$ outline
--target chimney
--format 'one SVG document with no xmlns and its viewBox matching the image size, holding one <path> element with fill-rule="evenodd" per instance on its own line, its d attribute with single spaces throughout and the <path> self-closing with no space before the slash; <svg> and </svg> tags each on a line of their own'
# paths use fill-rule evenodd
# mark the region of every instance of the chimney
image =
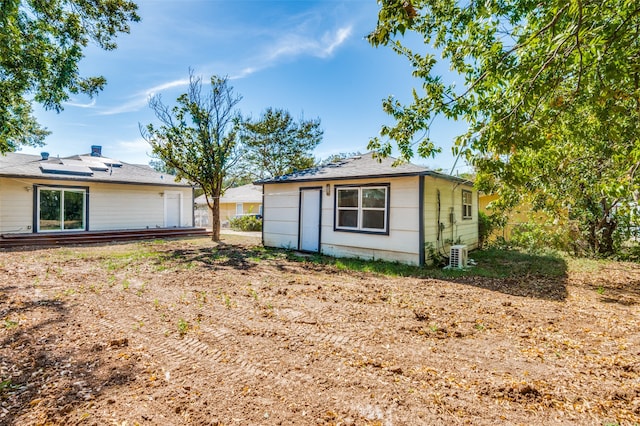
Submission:
<svg viewBox="0 0 640 426">
<path fill-rule="evenodd" d="M 91 156 L 96 157 L 101 157 L 101 151 L 102 147 L 98 145 L 92 145 L 91 148 Z"/>
<path fill-rule="evenodd" d="M 44 161 L 48 160 L 49 156 L 49 153 L 47 152 L 41 152 L 41 160 L 45 160 Z"/>
</svg>

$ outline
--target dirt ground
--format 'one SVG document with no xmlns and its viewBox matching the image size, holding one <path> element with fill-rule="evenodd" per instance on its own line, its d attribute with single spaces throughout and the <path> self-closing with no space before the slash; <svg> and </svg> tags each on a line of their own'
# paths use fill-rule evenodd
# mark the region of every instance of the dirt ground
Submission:
<svg viewBox="0 0 640 426">
<path fill-rule="evenodd" d="M 287 259 L 286 255 L 262 251 L 255 240 L 237 239 L 218 246 L 203 239 L 0 252 L 0 425 L 62 424 L 111 425 L 291 425 L 543 424 L 640 425 L 640 265 L 617 263 L 587 271 L 568 273 L 565 279 L 552 280 L 531 276 L 504 279 L 464 277 L 450 280 L 391 278 L 375 274 L 344 271 L 337 267 Z"/>
</svg>

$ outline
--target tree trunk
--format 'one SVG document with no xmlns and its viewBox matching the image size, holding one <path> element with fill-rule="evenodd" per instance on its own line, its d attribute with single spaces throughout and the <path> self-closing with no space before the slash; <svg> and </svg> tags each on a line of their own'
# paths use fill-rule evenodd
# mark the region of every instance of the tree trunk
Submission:
<svg viewBox="0 0 640 426">
<path fill-rule="evenodd" d="M 213 202 L 213 205 L 211 209 L 212 217 L 212 241 L 216 242 L 220 241 L 220 231 L 221 227 L 220 220 L 220 208 L 219 197 L 216 197 Z"/>
<path fill-rule="evenodd" d="M 612 219 L 603 218 L 600 221 L 590 224 L 588 241 L 592 254 L 599 256 L 609 256 L 615 253 L 614 240 L 613 236 L 617 226 L 617 222 Z"/>
<path fill-rule="evenodd" d="M 617 226 L 617 222 L 614 220 L 605 220 L 601 225 L 599 231 L 599 243 L 598 252 L 600 255 L 607 256 L 614 254 L 614 237 L 613 239 L 614 232 Z"/>
</svg>

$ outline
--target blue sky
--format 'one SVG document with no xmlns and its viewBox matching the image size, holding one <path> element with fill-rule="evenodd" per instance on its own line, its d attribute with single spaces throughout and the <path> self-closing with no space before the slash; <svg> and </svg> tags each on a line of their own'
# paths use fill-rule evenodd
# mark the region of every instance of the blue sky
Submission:
<svg viewBox="0 0 640 426">
<path fill-rule="evenodd" d="M 146 101 L 151 94 L 161 94 L 164 102 L 171 104 L 185 91 L 190 67 L 207 81 L 211 75 L 228 76 L 233 89 L 244 98 L 238 106 L 244 116 L 258 117 L 268 107 L 286 109 L 296 118 L 320 118 L 324 132 L 323 141 L 313 153 L 319 160 L 340 152 L 366 152 L 367 140 L 378 135 L 381 125 L 393 121 L 382 111 L 381 100 L 392 94 L 402 100 L 410 100 L 412 88 L 420 88 L 420 82 L 412 78 L 409 63 L 386 47 L 374 48 L 366 42 L 365 37 L 376 25 L 378 7 L 375 0 L 318 1 L 304 0 L 146 0 L 138 2 L 141 22 L 132 26 L 131 34 L 118 37 L 118 49 L 106 52 L 94 46 L 88 47 L 81 68 L 81 75 L 105 75 L 108 85 L 96 98 L 76 97 L 66 104 L 61 114 L 36 108 L 36 114 L 40 122 L 52 132 L 43 148 L 22 148 L 25 153 L 47 152 L 56 157 L 89 152 L 91 145 L 102 145 L 103 155 L 134 163 L 149 163 L 150 148 L 140 135 L 138 125 L 157 122 Z M 450 150 L 453 138 L 462 130 L 458 124 L 443 122 L 432 128 L 431 137 L 444 151 L 434 159 L 414 159 L 415 163 L 450 171 L 454 163 Z M 461 172 L 467 169 L 461 159 L 456 168 Z"/>
</svg>

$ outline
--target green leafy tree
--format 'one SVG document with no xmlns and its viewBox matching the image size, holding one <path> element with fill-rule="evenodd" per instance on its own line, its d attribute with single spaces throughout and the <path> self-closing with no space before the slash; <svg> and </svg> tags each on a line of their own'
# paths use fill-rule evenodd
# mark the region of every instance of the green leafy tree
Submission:
<svg viewBox="0 0 640 426">
<path fill-rule="evenodd" d="M 191 72 L 188 92 L 178 97 L 176 106 L 170 107 L 162 102 L 160 94 L 150 98 L 149 103 L 161 125 L 157 127 L 152 124 L 140 127 L 142 136 L 150 143 L 153 152 L 169 168 L 175 170 L 177 179 L 185 179 L 201 187 L 213 216 L 212 229 L 212 240 L 220 241 L 220 198 L 224 191 L 225 176 L 235 165 L 239 159 L 237 128 L 241 116 L 236 108 L 242 97 L 234 93 L 233 87 L 228 84 L 228 79 L 215 76 L 211 77 L 211 86 L 209 91 L 203 93 L 202 80 Z"/>
<path fill-rule="evenodd" d="M 544 127 L 544 134 L 537 137 L 548 139 L 546 143 L 536 147 L 523 147 L 512 152 L 507 159 L 487 156 L 479 157 L 476 161 L 482 171 L 478 183 L 484 187 L 499 190 L 502 195 L 497 207 L 510 209 L 525 199 L 537 210 L 547 213 L 549 219 L 557 225 L 559 219 L 563 219 L 562 225 L 571 235 L 566 239 L 574 252 L 607 256 L 619 251 L 628 230 L 627 223 L 635 203 L 634 194 L 638 187 L 638 168 L 640 164 L 636 145 L 637 139 L 628 140 L 626 136 L 639 132 L 637 118 L 622 113 L 614 120 L 610 120 L 611 106 L 606 101 L 601 107 L 584 106 L 579 103 L 562 106 L 572 114 L 560 114 Z"/>
<path fill-rule="evenodd" d="M 320 160 L 319 163 L 321 165 L 325 165 L 338 162 L 349 158 L 356 157 L 362 155 L 360 152 L 340 152 L 342 153 L 333 154 L 324 159 Z"/>
<path fill-rule="evenodd" d="M 298 122 L 295 122 L 288 111 L 278 109 L 268 108 L 257 121 L 245 120 L 242 125 L 241 138 L 245 152 L 243 160 L 252 175 L 259 179 L 267 178 L 284 175 L 293 171 L 305 169 L 313 166 L 315 162 L 312 152 L 322 139 L 323 132 L 320 128 L 320 120 L 305 120 L 301 118 Z"/>
<path fill-rule="evenodd" d="M 155 170 L 161 173 L 164 173 L 172 175 L 176 175 L 177 171 L 173 168 L 167 165 L 163 160 L 158 158 L 159 159 L 153 159 L 149 161 L 149 166 Z"/>
<path fill-rule="evenodd" d="M 501 191 L 505 206 L 515 203 L 520 195 L 528 194 L 536 200 L 534 206 L 552 211 L 568 211 L 576 220 L 590 250 L 601 255 L 615 252 L 616 214 L 628 207 L 639 188 L 638 167 L 640 160 L 640 4 L 632 0 L 531 1 L 525 0 L 454 2 L 446 0 L 386 0 L 381 2 L 377 28 L 367 37 L 374 46 L 387 45 L 409 60 L 414 69 L 413 75 L 422 81 L 422 89 L 414 91 L 411 104 L 406 105 L 391 96 L 383 102 L 383 109 L 396 120 L 394 125 L 381 127 L 381 137 L 370 141 L 370 147 L 388 155 L 396 144 L 403 159 L 411 158 L 415 149 L 422 156 L 434 155 L 439 149 L 429 138 L 421 136 L 438 116 L 466 122 L 468 130 L 455 139 L 454 153 L 466 155 L 476 167 L 480 189 Z M 417 34 L 430 49 L 414 51 L 405 35 Z M 463 84 L 456 85 L 451 77 L 437 73 L 437 64 L 446 64 Z"/>
<path fill-rule="evenodd" d="M 73 94 L 83 93 L 93 96 L 106 85 L 105 77 L 80 77 L 78 63 L 83 57 L 83 50 L 91 41 L 106 50 L 116 49 L 115 37 L 120 33 L 129 33 L 129 23 L 139 21 L 136 4 L 126 0 L 64 0 L 34 1 L 7 0 L 1 2 L 0 13 L 0 153 L 14 151 L 21 145 L 39 146 L 50 132 L 40 126 L 33 115 L 32 102 L 38 102 L 46 109 L 61 112 L 64 103 Z"/>
</svg>

